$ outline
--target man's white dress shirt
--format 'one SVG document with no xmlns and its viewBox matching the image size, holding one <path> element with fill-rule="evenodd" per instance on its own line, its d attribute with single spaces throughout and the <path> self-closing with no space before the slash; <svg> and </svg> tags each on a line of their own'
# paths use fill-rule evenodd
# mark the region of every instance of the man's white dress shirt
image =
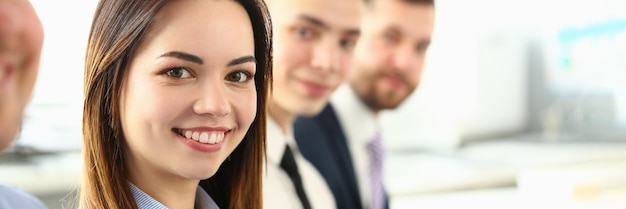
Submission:
<svg viewBox="0 0 626 209">
<path fill-rule="evenodd" d="M 301 155 L 297 148 L 291 127 L 289 127 L 288 134 L 283 134 L 278 124 L 272 119 L 268 117 L 267 124 L 267 163 L 264 170 L 263 177 L 263 202 L 264 208 L 273 209 L 301 209 L 302 205 L 291 180 L 285 171 L 281 168 L 280 164 L 287 144 L 292 148 L 294 155 L 307 197 L 313 209 L 333 209 L 337 207 L 333 196 L 327 184 L 321 175 L 312 164 Z"/>
</svg>

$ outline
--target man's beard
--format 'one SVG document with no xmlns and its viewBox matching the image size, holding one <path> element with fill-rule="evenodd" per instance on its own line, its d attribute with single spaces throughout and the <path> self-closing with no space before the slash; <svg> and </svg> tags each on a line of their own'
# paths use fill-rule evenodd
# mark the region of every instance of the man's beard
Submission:
<svg viewBox="0 0 626 209">
<path fill-rule="evenodd" d="M 372 110 L 376 112 L 383 110 L 394 109 L 401 104 L 404 99 L 403 99 L 392 101 L 391 100 L 398 96 L 399 92 L 394 92 L 392 91 L 380 96 L 375 92 L 370 92 L 365 93 L 367 94 L 362 97 L 362 99 L 367 106 Z"/>
<path fill-rule="evenodd" d="M 383 110 L 388 110 L 397 108 L 415 89 L 417 85 L 413 85 L 404 77 L 398 75 L 394 77 L 401 80 L 406 87 L 408 91 L 395 91 L 379 92 L 374 82 L 368 87 L 366 91 L 361 96 L 361 100 L 372 110 L 377 112 Z M 379 75 L 378 78 L 385 76 L 386 75 Z"/>
</svg>

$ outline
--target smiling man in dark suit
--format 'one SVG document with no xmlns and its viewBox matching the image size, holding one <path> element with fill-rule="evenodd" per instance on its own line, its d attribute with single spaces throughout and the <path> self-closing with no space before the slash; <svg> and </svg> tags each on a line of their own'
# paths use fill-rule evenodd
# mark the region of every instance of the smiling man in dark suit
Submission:
<svg viewBox="0 0 626 209">
<path fill-rule="evenodd" d="M 396 109 L 417 87 L 420 80 L 426 52 L 430 44 L 434 23 L 434 0 L 366 0 L 361 27 L 361 36 L 355 47 L 353 62 L 347 84 L 339 88 L 332 97 L 330 104 L 326 106 L 320 114 L 314 117 L 302 117 L 297 120 L 294 129 L 295 137 L 303 155 L 318 169 L 327 182 L 337 203 L 337 208 L 348 209 L 358 209 L 362 208 L 381 209 L 389 207 L 389 199 L 383 185 L 383 155 L 382 140 L 379 132 L 378 115 L 381 110 Z"/>
<path fill-rule="evenodd" d="M 361 13 L 361 0 L 266 0 L 272 21 L 273 37 L 273 58 L 272 91 L 267 106 L 268 116 L 266 125 L 267 131 L 265 171 L 263 177 L 263 208 L 276 209 L 336 209 L 333 195 L 321 174 L 301 154 L 293 136 L 293 125 L 297 116 L 312 116 L 318 114 L 328 102 L 331 95 L 345 80 L 351 62 L 354 45 L 358 39 Z"/>
</svg>

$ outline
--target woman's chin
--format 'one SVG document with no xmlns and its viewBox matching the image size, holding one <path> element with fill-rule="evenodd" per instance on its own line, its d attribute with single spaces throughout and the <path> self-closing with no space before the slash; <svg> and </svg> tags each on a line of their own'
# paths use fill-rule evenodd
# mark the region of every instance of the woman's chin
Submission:
<svg viewBox="0 0 626 209">
<path fill-rule="evenodd" d="M 200 171 L 194 172 L 188 175 L 187 174 L 187 178 L 197 180 L 202 180 L 207 179 L 212 177 L 216 174 L 218 169 L 216 168 L 214 169 L 204 171 Z"/>
</svg>

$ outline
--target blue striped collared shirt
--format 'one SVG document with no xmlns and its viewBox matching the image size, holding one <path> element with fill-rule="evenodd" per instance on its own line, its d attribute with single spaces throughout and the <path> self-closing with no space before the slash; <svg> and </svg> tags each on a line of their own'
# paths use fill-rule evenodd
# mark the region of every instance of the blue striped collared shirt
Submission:
<svg viewBox="0 0 626 209">
<path fill-rule="evenodd" d="M 153 198 L 131 183 L 128 183 L 131 187 L 132 192 L 135 199 L 139 208 L 140 209 L 168 209 L 167 207 Z M 202 188 L 198 186 L 196 194 L 195 209 L 220 209 L 217 205 L 208 194 Z"/>
</svg>

